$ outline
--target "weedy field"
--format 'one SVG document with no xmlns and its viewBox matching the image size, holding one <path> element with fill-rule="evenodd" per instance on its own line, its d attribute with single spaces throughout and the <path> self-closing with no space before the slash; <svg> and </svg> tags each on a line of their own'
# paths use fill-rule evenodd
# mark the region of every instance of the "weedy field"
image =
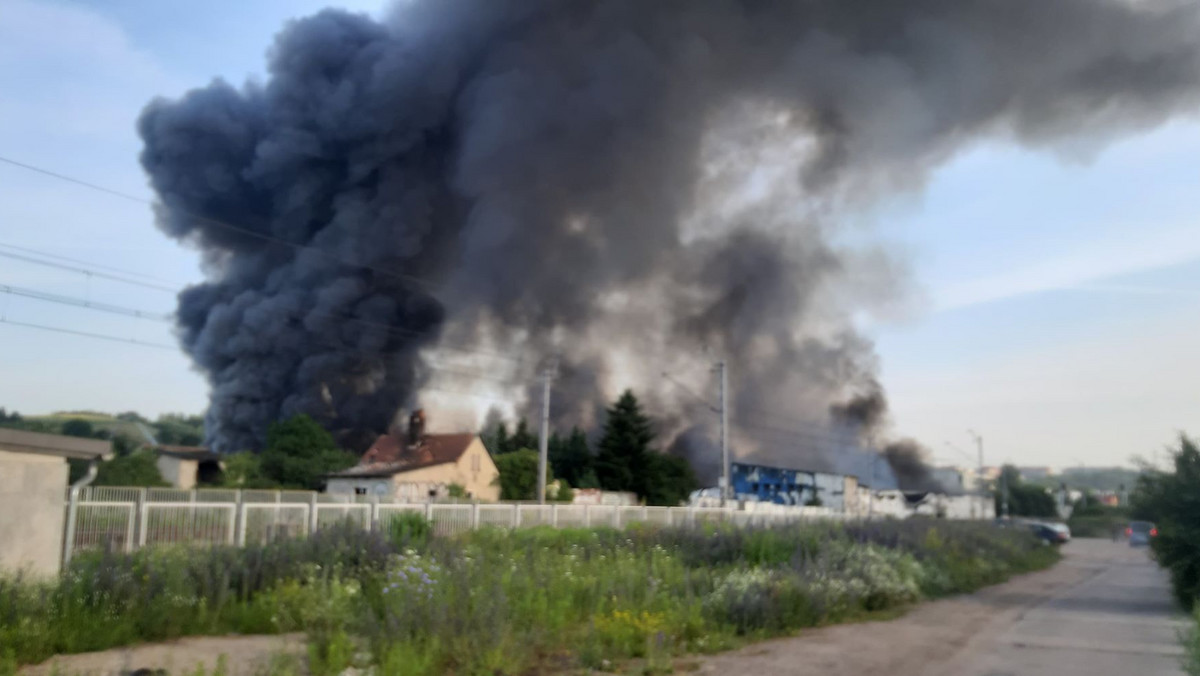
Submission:
<svg viewBox="0 0 1200 676">
<path fill-rule="evenodd" d="M 96 552 L 79 557 L 57 581 L 45 584 L 14 577 L 0 581 L 0 675 L 56 655 L 192 635 L 305 633 L 308 657 L 301 666 L 285 663 L 279 670 L 335 675 L 350 667 L 375 668 L 378 674 L 514 674 L 611 666 L 635 658 L 643 671 L 667 670 L 676 655 L 724 650 L 743 642 L 896 610 L 921 600 L 965 592 L 1052 564 L 1059 555 L 1026 533 L 979 524 L 926 520 L 804 524 L 770 528 L 632 528 L 628 530 L 486 529 L 455 538 L 430 537 L 428 524 L 417 517 L 396 521 L 388 532 L 365 532 L 357 527 L 323 529 L 310 538 L 242 548 L 149 549 L 130 554 Z"/>
</svg>

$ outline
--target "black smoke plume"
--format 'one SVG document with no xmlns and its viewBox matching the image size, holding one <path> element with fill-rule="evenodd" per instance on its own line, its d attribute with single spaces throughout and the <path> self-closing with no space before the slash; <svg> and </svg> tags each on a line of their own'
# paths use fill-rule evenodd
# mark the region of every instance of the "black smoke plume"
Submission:
<svg viewBox="0 0 1200 676">
<path fill-rule="evenodd" d="M 218 80 L 177 100 L 151 102 L 139 120 L 143 164 L 160 199 L 159 227 L 202 252 L 207 281 L 180 294 L 178 316 L 180 342 L 210 383 L 209 442 L 224 452 L 258 447 L 271 420 L 308 412 L 332 429 L 365 436 L 387 428 L 397 410 L 444 391 L 519 399 L 535 376 L 533 363 L 556 352 L 576 373 L 557 382 L 558 420 L 588 422 L 601 400 L 632 384 L 655 412 L 681 420 L 709 419 L 660 377 L 665 369 L 711 392 L 706 365 L 719 356 L 729 363 L 735 447 L 773 454 L 790 465 L 825 458 L 838 447 L 773 441 L 768 428 L 829 426 L 828 406 L 875 378 L 874 350 L 853 330 L 855 314 L 881 307 L 899 286 L 886 257 L 840 244 L 841 218 L 897 190 L 917 189 L 931 169 L 977 139 L 999 137 L 1033 145 L 1103 141 L 1114 133 L 1152 126 L 1195 104 L 1197 85 L 1197 4 L 1077 0 L 411 0 L 383 20 L 331 10 L 286 25 L 270 52 L 267 78 L 237 87 Z"/>
<path fill-rule="evenodd" d="M 945 489 L 933 476 L 925 459 L 928 454 L 925 448 L 913 439 L 902 439 L 885 444 L 882 452 L 893 474 L 900 489 L 911 491 L 944 491 Z"/>
</svg>

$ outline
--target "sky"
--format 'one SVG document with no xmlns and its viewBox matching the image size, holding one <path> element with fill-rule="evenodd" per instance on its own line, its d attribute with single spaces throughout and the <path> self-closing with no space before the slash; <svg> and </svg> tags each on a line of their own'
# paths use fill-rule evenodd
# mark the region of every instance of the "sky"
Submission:
<svg viewBox="0 0 1200 676">
<path fill-rule="evenodd" d="M 976 452 L 969 429 L 982 437 L 986 462 L 1061 466 L 1126 464 L 1133 455 L 1151 456 L 1181 431 L 1200 431 L 1200 352 L 1194 346 L 1200 333 L 1200 162 L 1200 119 L 1178 119 L 1162 127 L 1125 138 L 1085 155 L 985 142 L 967 149 L 939 169 L 922 191 L 896 198 L 871 213 L 864 237 L 884 244 L 912 270 L 911 292 L 898 311 L 863 322 L 876 343 L 896 433 L 916 438 L 932 449 L 937 462 L 962 464 Z M 287 20 L 315 12 L 327 4 L 309 0 L 193 3 L 0 0 L 0 156 L 111 188 L 123 196 L 103 193 L 0 162 L 0 406 L 28 413 L 70 410 L 202 412 L 207 385 L 176 346 L 169 321 L 118 315 L 15 295 L 29 290 L 163 314 L 174 310 L 173 289 L 202 279 L 198 256 L 155 230 L 134 122 L 143 106 L 156 96 L 172 97 L 219 77 L 236 84 L 261 76 L 269 40 Z M 80 273 L 69 260 L 110 266 L 137 285 Z M 35 265 L 19 259 L 30 250 L 54 254 L 62 269 Z M 120 342 L 36 328 L 29 324 L 138 341 Z M 379 14 L 380 2 L 339 3 L 342 7 Z"/>
</svg>

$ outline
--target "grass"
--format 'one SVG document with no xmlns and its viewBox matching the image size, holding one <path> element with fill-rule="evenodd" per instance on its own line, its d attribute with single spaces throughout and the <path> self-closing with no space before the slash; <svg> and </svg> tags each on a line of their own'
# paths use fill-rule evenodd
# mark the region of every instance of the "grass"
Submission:
<svg viewBox="0 0 1200 676">
<path fill-rule="evenodd" d="M 920 600 L 969 591 L 1054 562 L 1058 552 L 1038 544 L 1030 534 L 977 524 L 914 520 L 843 525 L 827 523 L 753 529 L 718 527 L 683 529 L 641 527 L 628 530 L 481 530 L 459 538 L 430 538 L 428 528 L 414 521 L 379 534 L 332 527 L 308 539 L 247 548 L 165 549 L 84 555 L 54 584 L 17 579 L 0 580 L 0 645 L 10 648 L 0 667 L 40 661 L 52 655 L 197 634 L 307 632 L 307 670 L 314 674 L 336 674 L 348 667 L 376 667 L 380 674 L 520 674 L 543 669 L 595 668 L 634 659 L 649 673 L 668 669 L 675 656 L 724 650 L 746 641 L 898 610 Z"/>
</svg>

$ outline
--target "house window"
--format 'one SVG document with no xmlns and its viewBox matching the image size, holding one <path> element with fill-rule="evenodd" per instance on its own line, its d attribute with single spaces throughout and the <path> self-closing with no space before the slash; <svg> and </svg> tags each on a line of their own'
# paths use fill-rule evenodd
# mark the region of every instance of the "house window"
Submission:
<svg viewBox="0 0 1200 676">
<path fill-rule="evenodd" d="M 363 487 L 355 487 L 354 490 L 355 495 L 366 495 L 368 492 L 367 488 Z"/>
<path fill-rule="evenodd" d="M 476 455 L 472 455 L 471 462 L 471 467 L 472 471 L 478 473 L 481 469 L 481 460 L 479 454 L 474 454 Z"/>
</svg>

